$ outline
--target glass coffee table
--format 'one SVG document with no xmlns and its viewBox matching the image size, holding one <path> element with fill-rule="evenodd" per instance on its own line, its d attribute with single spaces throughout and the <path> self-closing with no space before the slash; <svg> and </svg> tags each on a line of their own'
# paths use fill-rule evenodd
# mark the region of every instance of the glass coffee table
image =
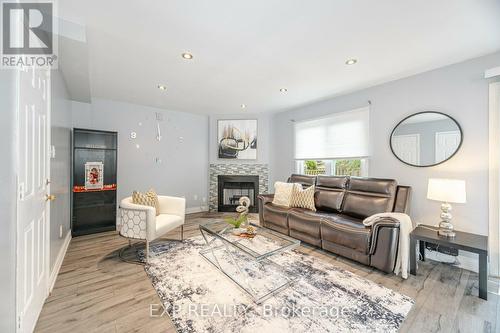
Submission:
<svg viewBox="0 0 500 333">
<path fill-rule="evenodd" d="M 298 277 L 290 272 L 284 267 L 274 262 L 270 258 L 297 247 L 300 245 L 300 241 L 258 225 L 251 224 L 256 230 L 256 235 L 252 239 L 232 234 L 233 227 L 221 220 L 216 220 L 199 226 L 202 235 L 208 247 L 200 251 L 201 255 L 246 292 L 259 304 L 274 294 L 286 288 L 295 281 Z"/>
</svg>

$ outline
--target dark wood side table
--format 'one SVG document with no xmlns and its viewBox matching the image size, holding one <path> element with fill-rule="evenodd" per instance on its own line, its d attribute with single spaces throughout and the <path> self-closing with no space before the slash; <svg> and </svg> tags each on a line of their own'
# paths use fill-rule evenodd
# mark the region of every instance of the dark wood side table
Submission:
<svg viewBox="0 0 500 333">
<path fill-rule="evenodd" d="M 460 250 L 476 253 L 479 255 L 479 297 L 482 299 L 487 300 L 487 277 L 488 273 L 487 268 L 488 244 L 488 238 L 489 237 L 470 233 L 456 231 L 456 238 L 446 238 L 439 236 L 437 232 L 438 228 L 433 226 L 419 225 L 410 233 L 410 274 L 416 275 L 416 266 L 417 262 L 416 257 L 416 242 L 419 241 L 419 250 L 422 261 L 425 261 L 425 249 L 426 243 L 436 244 Z"/>
</svg>

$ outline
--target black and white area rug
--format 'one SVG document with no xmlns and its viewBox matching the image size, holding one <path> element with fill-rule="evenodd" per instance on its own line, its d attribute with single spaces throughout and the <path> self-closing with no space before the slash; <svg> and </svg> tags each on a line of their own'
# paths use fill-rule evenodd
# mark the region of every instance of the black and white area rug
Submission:
<svg viewBox="0 0 500 333">
<path fill-rule="evenodd" d="M 150 260 L 145 269 L 162 302 L 161 309 L 152 307 L 151 315 L 168 314 L 179 332 L 274 332 L 396 332 L 414 303 L 413 299 L 346 271 L 338 268 L 318 258 L 295 251 L 289 251 L 272 257 L 273 261 L 286 268 L 288 272 L 300 276 L 292 285 L 269 298 L 259 305 L 255 304 L 250 296 L 198 253 L 207 246 L 200 236 L 179 242 L 173 241 L 151 245 Z"/>
</svg>

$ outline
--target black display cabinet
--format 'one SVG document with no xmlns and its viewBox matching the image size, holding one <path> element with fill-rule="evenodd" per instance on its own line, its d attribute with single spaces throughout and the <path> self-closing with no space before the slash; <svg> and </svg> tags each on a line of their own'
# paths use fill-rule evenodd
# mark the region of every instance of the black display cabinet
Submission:
<svg viewBox="0 0 500 333">
<path fill-rule="evenodd" d="M 74 128 L 73 133 L 73 149 L 72 210 L 72 235 L 76 236 L 106 231 L 115 230 L 116 224 L 117 197 L 116 193 L 117 185 L 117 132 L 82 129 Z M 102 163 L 102 169 L 96 168 L 90 176 L 91 168 L 86 169 L 86 163 Z M 92 179 L 93 183 L 88 180 Z"/>
</svg>

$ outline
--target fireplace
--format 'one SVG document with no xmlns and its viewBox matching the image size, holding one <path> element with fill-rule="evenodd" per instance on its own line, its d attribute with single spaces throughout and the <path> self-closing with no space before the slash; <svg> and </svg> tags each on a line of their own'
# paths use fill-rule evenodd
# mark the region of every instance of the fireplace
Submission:
<svg viewBox="0 0 500 333">
<path fill-rule="evenodd" d="M 256 203 L 257 197 L 259 193 L 259 176 L 235 175 L 218 175 L 218 212 L 235 212 L 236 207 L 239 205 L 239 197 L 246 196 L 250 198 L 251 202 L 249 211 L 254 213 L 258 211 Z"/>
</svg>

